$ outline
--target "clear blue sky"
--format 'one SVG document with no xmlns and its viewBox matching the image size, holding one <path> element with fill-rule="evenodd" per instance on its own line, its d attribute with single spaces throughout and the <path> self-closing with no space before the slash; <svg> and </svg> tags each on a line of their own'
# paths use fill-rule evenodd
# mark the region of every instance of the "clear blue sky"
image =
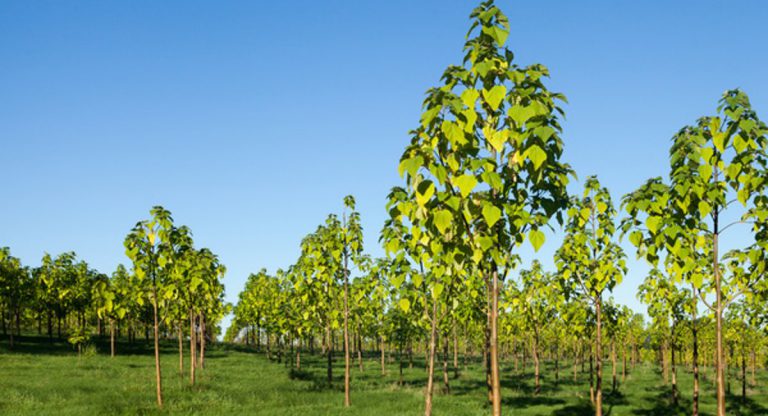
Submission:
<svg viewBox="0 0 768 416">
<path fill-rule="evenodd" d="M 368 252 L 378 256 L 377 234 L 385 218 L 384 201 L 390 186 L 402 184 L 395 169 L 411 128 L 417 126 L 424 90 L 436 84 L 445 66 L 460 62 L 472 1 L 303 2 L 130 1 L 2 1 L 0 8 L 0 245 L 8 245 L 25 264 L 37 266 L 43 253 L 73 250 L 97 269 L 110 273 L 118 263 L 127 263 L 121 242 L 136 221 L 146 218 L 150 207 L 159 203 L 172 211 L 177 223 L 192 227 L 197 245 L 211 248 L 229 269 L 225 281 L 228 299 L 234 302 L 248 274 L 264 267 L 271 271 L 291 264 L 297 256 L 299 241 L 331 212 L 340 210 L 343 195 L 355 194 L 362 215 Z M 762 1 L 540 1 L 498 1 L 513 24 L 509 41 L 519 64 L 544 63 L 552 71 L 551 88 L 568 95 L 565 156 L 582 178 L 597 173 L 617 199 L 649 177 L 666 174 L 669 138 L 678 128 L 714 111 L 722 91 L 738 86 L 748 92 L 759 115 L 768 120 L 767 43 L 768 6 Z M 633 294 L 647 267 L 634 261 L 628 278 L 616 291 L 617 300 L 642 310 Z M 546 264 L 559 242 L 551 237 L 540 254 Z"/>
</svg>

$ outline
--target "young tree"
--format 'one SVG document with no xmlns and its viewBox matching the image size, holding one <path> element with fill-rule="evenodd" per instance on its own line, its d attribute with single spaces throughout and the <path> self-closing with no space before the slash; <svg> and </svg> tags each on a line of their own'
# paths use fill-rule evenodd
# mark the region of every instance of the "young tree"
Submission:
<svg viewBox="0 0 768 416">
<path fill-rule="evenodd" d="M 132 260 L 135 272 L 140 281 L 148 277 L 150 284 L 150 298 L 153 310 L 154 346 L 156 385 L 156 395 L 158 407 L 163 407 L 159 343 L 159 297 L 162 291 L 164 297 L 166 293 L 163 278 L 165 274 L 167 265 L 172 262 L 175 255 L 173 237 L 174 228 L 171 213 L 160 206 L 155 206 L 150 210 L 151 219 L 138 222 L 127 236 L 124 243 L 127 256 Z"/>
<path fill-rule="evenodd" d="M 663 252 L 671 254 L 673 275 L 683 276 L 701 266 L 698 259 L 707 258 L 711 275 L 696 272 L 689 276 L 700 300 L 715 314 L 717 400 L 718 416 L 726 415 L 723 331 L 723 312 L 733 299 L 728 293 L 735 295 L 751 291 L 764 274 L 760 273 L 737 275 L 732 280 L 724 276 L 720 251 L 720 238 L 723 232 L 738 224 L 751 224 L 755 243 L 739 257 L 755 264 L 768 244 L 768 198 L 766 194 L 766 165 L 768 161 L 766 150 L 768 128 L 757 116 L 744 92 L 730 89 L 722 96 L 715 116 L 700 118 L 694 126 L 683 127 L 674 137 L 670 155 L 670 184 L 667 188 L 659 179 L 653 180 L 637 191 L 627 196 L 624 204 L 632 218 L 621 226 L 625 232 L 635 229 L 629 238 L 653 264 Z M 738 218 L 731 223 L 723 224 L 726 218 Z M 714 294 L 714 302 L 708 301 L 706 294 Z M 644 224 L 639 217 L 640 213 L 646 215 Z"/>
<path fill-rule="evenodd" d="M 614 240 L 616 212 L 607 189 L 601 186 L 596 177 L 592 176 L 587 178 L 582 198 L 573 198 L 568 213 L 568 219 L 565 238 L 562 247 L 556 252 L 556 263 L 565 284 L 566 293 L 576 294 L 585 298 L 594 306 L 595 313 L 596 329 L 594 342 L 596 367 L 595 406 L 596 416 L 602 416 L 602 348 L 603 294 L 606 290 L 611 291 L 622 279 L 626 272 L 625 257 L 623 250 Z"/>
<path fill-rule="evenodd" d="M 428 257 L 460 253 L 476 264 L 475 270 L 487 281 L 491 394 L 493 415 L 501 415 L 498 345 L 498 304 L 500 284 L 513 266 L 513 252 L 527 237 L 537 250 L 544 242 L 543 229 L 551 217 L 557 215 L 567 200 L 565 189 L 571 169 L 559 161 L 563 146 L 559 136 L 558 103 L 564 96 L 547 90 L 542 80 L 549 72 L 544 66 L 536 65 L 522 68 L 513 63 L 513 55 L 504 45 L 509 32 L 509 19 L 490 1 L 485 1 L 471 13 L 473 21 L 465 47 L 464 66 L 450 66 L 443 75 L 444 85 L 428 91 L 420 126 L 413 134 L 413 139 L 401 158 L 400 173 L 406 175 L 407 189 L 414 203 L 398 211 L 412 222 L 421 221 L 423 227 L 436 230 L 434 237 L 424 233 L 426 249 L 440 249 Z M 454 245 L 447 251 L 433 243 Z M 442 280 L 446 275 L 426 273 Z M 436 264 L 441 273 L 447 265 Z"/>
</svg>

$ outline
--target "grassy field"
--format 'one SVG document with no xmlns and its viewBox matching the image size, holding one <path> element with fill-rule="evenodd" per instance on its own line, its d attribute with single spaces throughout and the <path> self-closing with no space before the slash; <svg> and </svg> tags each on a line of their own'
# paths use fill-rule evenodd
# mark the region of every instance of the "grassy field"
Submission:
<svg viewBox="0 0 768 416">
<path fill-rule="evenodd" d="M 120 343 L 118 356 L 112 359 L 103 353 L 109 351 L 106 344 L 98 344 L 99 355 L 79 357 L 62 343 L 51 345 L 43 338 L 27 337 L 10 353 L 6 343 L 0 343 L 0 415 L 137 415 L 162 414 L 185 415 L 422 415 L 425 372 L 422 362 L 417 361 L 413 369 L 405 369 L 405 386 L 397 386 L 397 363 L 390 363 L 387 377 L 381 377 L 376 356 L 366 360 L 364 372 L 353 367 L 352 408 L 342 408 L 343 358 L 336 359 L 334 371 L 335 383 L 331 388 L 325 382 L 324 360 L 307 354 L 302 355 L 302 372 L 291 371 L 283 364 L 268 360 L 261 354 L 240 346 L 219 345 L 212 347 L 197 385 L 189 388 L 187 378 L 181 379 L 178 372 L 178 357 L 172 342 L 164 346 L 163 369 L 165 408 L 159 412 L 155 407 L 152 350 L 142 342 L 134 346 Z M 588 415 L 593 413 L 589 403 L 587 374 L 582 374 L 576 383 L 572 382 L 570 367 L 562 368 L 560 382 L 555 385 L 551 366 L 544 372 L 543 391 L 539 396 L 533 396 L 533 380 L 530 367 L 525 375 L 517 374 L 509 365 L 502 368 L 503 404 L 505 415 Z M 677 408 L 669 405 L 669 387 L 665 386 L 657 369 L 649 365 L 637 366 L 617 392 L 610 392 L 610 364 L 606 369 L 606 415 L 663 415 L 690 414 L 691 375 L 681 368 L 679 375 L 682 398 Z M 451 394 L 440 394 L 441 378 L 436 379 L 435 415 L 486 415 L 490 413 L 485 401 L 485 386 L 481 367 L 473 364 L 456 379 L 451 379 Z M 729 415 L 768 415 L 768 375 L 760 373 L 757 387 L 750 387 L 747 401 L 742 403 L 740 397 L 729 397 Z M 703 380 L 702 414 L 714 414 L 713 388 L 709 370 Z M 734 376 L 731 387 L 734 394 L 740 394 L 740 383 Z"/>
</svg>

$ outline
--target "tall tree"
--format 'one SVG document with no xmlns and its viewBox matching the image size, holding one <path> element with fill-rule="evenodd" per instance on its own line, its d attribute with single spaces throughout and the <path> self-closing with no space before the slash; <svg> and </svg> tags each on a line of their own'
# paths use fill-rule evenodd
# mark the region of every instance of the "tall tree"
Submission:
<svg viewBox="0 0 768 416">
<path fill-rule="evenodd" d="M 581 198 L 573 198 L 568 213 L 568 221 L 563 244 L 556 254 L 556 263 L 566 286 L 566 291 L 584 297 L 593 305 L 595 313 L 596 329 L 594 343 L 596 368 L 595 405 L 596 416 L 602 416 L 602 347 L 603 295 L 605 291 L 612 291 L 615 286 L 620 283 L 626 272 L 625 257 L 623 250 L 614 240 L 616 228 L 615 221 L 616 212 L 607 188 L 601 186 L 596 177 L 592 176 L 587 178 L 584 192 Z"/>
<path fill-rule="evenodd" d="M 768 244 L 768 198 L 766 194 L 768 156 L 766 152 L 768 128 L 757 116 L 744 92 L 730 89 L 721 97 L 716 115 L 700 118 L 695 125 L 683 127 L 673 138 L 670 153 L 670 185 L 665 189 L 660 179 L 653 180 L 637 191 L 629 195 L 625 204 L 632 219 L 623 225 L 625 230 L 636 229 L 630 238 L 653 263 L 665 252 L 672 255 L 674 275 L 684 275 L 697 268 L 702 269 L 697 259 L 704 258 L 709 264 L 710 276 L 699 273 L 691 274 L 694 289 L 701 300 L 715 314 L 717 403 L 717 416 L 724 416 L 726 412 L 725 377 L 725 354 L 723 340 L 723 314 L 730 301 L 727 293 L 737 294 L 750 291 L 764 273 L 736 275 L 731 280 L 723 273 L 720 237 L 728 229 L 739 224 L 750 224 L 755 243 L 742 251 L 742 259 L 755 265 Z M 728 218 L 738 218 L 734 221 L 726 224 Z M 645 213 L 645 221 L 638 217 Z M 714 301 L 707 297 L 714 294 Z"/>
</svg>

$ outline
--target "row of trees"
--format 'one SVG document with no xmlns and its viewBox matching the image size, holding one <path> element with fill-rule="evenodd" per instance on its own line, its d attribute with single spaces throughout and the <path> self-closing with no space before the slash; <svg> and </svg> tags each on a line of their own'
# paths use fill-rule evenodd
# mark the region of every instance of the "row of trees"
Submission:
<svg viewBox="0 0 768 416">
<path fill-rule="evenodd" d="M 606 297 L 627 273 L 626 255 L 618 242 L 623 235 L 654 268 L 638 295 L 647 302 L 661 350 L 659 357 L 666 368 L 668 354 L 674 370 L 681 321 L 690 333 L 690 362 L 695 376 L 693 413 L 698 415 L 700 332 L 712 315 L 718 415 L 725 415 L 726 318 L 740 328 L 748 322 L 752 331 L 761 332 L 764 311 L 754 306 L 764 301 L 768 210 L 766 158 L 766 125 L 758 119 L 743 91 L 726 91 L 714 116 L 704 117 L 675 135 L 670 152 L 669 183 L 656 177 L 622 199 L 620 209 L 628 214 L 621 219 L 607 189 L 594 177 L 587 177 L 583 194 L 571 197 L 566 189 L 575 172 L 562 159 L 561 123 L 563 95 L 549 91 L 543 81 L 550 74 L 544 65 L 517 66 L 505 45 L 509 30 L 508 18 L 489 0 L 473 11 L 462 64 L 447 67 L 440 85 L 427 90 L 422 118 L 402 156 L 398 169 L 406 184 L 392 189 L 387 205 L 390 215 L 380 235 L 388 258 L 372 260 L 360 255 L 361 245 L 350 251 L 346 234 L 333 217 L 302 243 L 302 256 L 295 265 L 272 279 L 264 272 L 253 277 L 236 307 L 236 328 L 255 328 L 256 338 L 276 336 L 278 340 L 312 337 L 322 328 L 329 359 L 329 381 L 333 333 L 342 324 L 346 365 L 345 404 L 349 405 L 349 322 L 361 337 L 378 339 L 383 356 L 385 340 L 398 350 L 411 347 L 415 338 L 424 337 L 428 372 L 424 414 L 431 415 L 435 362 L 441 338 L 444 357 L 452 336 L 456 352 L 459 328 L 466 347 L 479 338 L 493 415 L 501 415 L 499 352 L 503 341 L 524 340 L 538 364 L 541 330 L 554 337 L 556 351 L 570 343 L 574 361 L 586 350 L 595 379 L 591 389 L 596 415 L 602 415 L 603 348 L 608 345 L 614 363 L 617 345 L 642 345 L 639 319 L 625 308 L 606 304 Z M 526 241 L 537 251 L 556 222 L 564 228 L 563 242 L 555 256 L 556 274 L 543 273 L 539 264 L 513 278 L 521 259 L 516 253 Z M 261 308 L 253 287 L 272 286 L 271 293 L 286 293 L 284 309 L 302 311 L 294 328 L 289 313 L 281 313 L 282 324 L 271 323 L 270 304 Z M 719 238 L 724 231 L 742 225 L 749 244 L 724 252 Z M 359 314 L 349 307 L 350 286 L 371 299 Z M 353 261 L 362 275 L 350 285 L 348 259 Z M 677 394 L 673 375 L 673 400 Z"/>
<path fill-rule="evenodd" d="M 130 269 L 120 264 L 111 276 L 97 272 L 70 252 L 55 257 L 45 254 L 39 268 L 26 267 L 5 248 L 0 249 L 0 305 L 3 333 L 9 335 L 9 345 L 13 349 L 14 335 L 19 336 L 23 329 L 33 330 L 35 323 L 40 334 L 46 325 L 50 341 L 54 340 L 54 325 L 57 338 L 65 337 L 80 350 L 94 335 L 103 336 L 109 331 L 111 357 L 116 354 L 116 340 L 122 329 L 132 343 L 137 331 L 144 330 L 147 340 L 151 329 L 154 341 L 158 405 L 162 406 L 161 372 L 159 358 L 159 343 L 161 338 L 178 338 L 179 372 L 184 375 L 184 340 L 188 338 L 191 358 L 189 367 L 190 383 L 195 384 L 196 369 L 204 366 L 206 342 L 215 338 L 219 322 L 231 309 L 224 301 L 224 288 L 222 281 L 225 271 L 217 256 L 208 249 L 195 247 L 189 227 L 174 225 L 170 212 L 159 206 L 152 209 L 150 219 L 137 223 L 125 239 L 126 253 L 133 263 Z"/>
</svg>

